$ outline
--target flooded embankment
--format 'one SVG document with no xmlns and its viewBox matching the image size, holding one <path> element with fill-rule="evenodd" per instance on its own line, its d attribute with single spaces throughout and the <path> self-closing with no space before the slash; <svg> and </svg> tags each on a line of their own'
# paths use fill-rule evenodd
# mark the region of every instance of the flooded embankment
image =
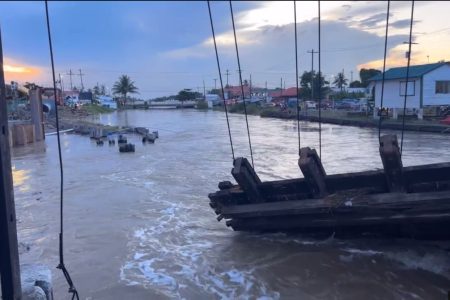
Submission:
<svg viewBox="0 0 450 300">
<path fill-rule="evenodd" d="M 232 163 L 225 117 L 222 112 L 185 110 L 129 110 L 93 117 L 92 121 L 114 126 L 142 126 L 159 131 L 160 138 L 153 144 L 142 145 L 140 137 L 129 135 L 127 139 L 136 144 L 136 153 L 119 153 L 117 146 L 98 146 L 87 137 L 71 134 L 61 135 L 65 175 L 65 255 L 66 263 L 82 299 L 328 299 L 445 299 L 450 288 L 450 244 L 443 242 L 426 242 L 407 240 L 339 240 L 332 237 L 322 240 L 315 240 L 296 235 L 274 234 L 261 235 L 233 232 L 222 222 L 217 222 L 209 204 L 208 193 L 216 191 L 218 181 L 232 179 L 230 173 Z M 18 229 L 22 263 L 39 261 L 55 268 L 58 263 L 59 177 L 56 136 L 48 136 L 45 142 L 13 149 L 13 169 Z M 296 121 L 272 119 L 249 116 L 256 170 L 263 181 L 302 176 L 297 165 L 298 146 Z M 382 168 L 378 152 L 378 131 L 374 129 L 322 124 L 322 143 L 323 164 L 328 174 Z M 405 165 L 450 161 L 450 140 L 446 135 L 406 132 L 403 159 Z M 230 121 L 237 156 L 249 156 L 244 115 L 233 114 Z M 318 147 L 318 124 L 301 122 L 302 146 Z M 55 299 L 67 299 L 67 286 L 60 271 L 54 268 Z"/>
</svg>

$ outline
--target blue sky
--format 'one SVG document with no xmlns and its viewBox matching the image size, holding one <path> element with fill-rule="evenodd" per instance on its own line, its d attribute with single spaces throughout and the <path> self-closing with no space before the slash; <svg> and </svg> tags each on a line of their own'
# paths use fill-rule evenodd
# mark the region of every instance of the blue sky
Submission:
<svg viewBox="0 0 450 300">
<path fill-rule="evenodd" d="M 140 90 L 140 96 L 145 99 L 174 93 L 183 88 L 203 89 L 203 79 L 208 89 L 214 87 L 214 78 L 218 78 L 213 48 L 210 41 L 211 33 L 206 1 L 190 2 L 72 2 L 53 2 L 49 3 L 56 68 L 57 72 L 63 74 L 66 89 L 70 86 L 67 74 L 70 68 L 74 73 L 83 70 L 85 86 L 91 87 L 98 83 L 111 87 L 120 74 L 127 74 L 135 81 Z M 295 84 L 293 38 L 293 2 L 233 2 L 244 77 L 248 78 L 251 72 L 254 85 L 263 85 L 267 80 L 269 88 L 279 86 L 281 76 L 288 86 Z M 350 79 L 352 70 L 354 79 L 358 79 L 358 69 L 365 66 L 379 67 L 383 55 L 384 27 L 386 2 L 322 2 L 322 67 L 329 81 L 342 69 Z M 0 2 L 0 22 L 2 33 L 7 80 L 32 81 L 45 85 L 50 85 L 49 58 L 45 18 L 44 2 Z M 416 7 L 414 38 L 420 43 L 413 51 L 413 63 L 426 63 L 430 56 L 432 60 L 447 59 L 449 43 L 446 12 L 450 7 L 449 2 L 432 3 L 418 0 Z M 237 68 L 232 36 L 228 2 L 213 2 L 212 6 L 216 32 L 218 36 L 222 68 L 231 70 L 230 83 L 237 84 Z M 300 72 L 310 68 L 310 57 L 305 50 L 317 47 L 317 2 L 297 2 L 299 41 Z M 401 43 L 407 39 L 410 2 L 392 2 L 391 33 L 389 40 L 389 65 L 403 65 L 405 47 Z M 74 76 L 73 84 L 79 86 L 79 76 Z M 433 40 L 439 40 L 441 47 L 434 47 Z"/>
</svg>

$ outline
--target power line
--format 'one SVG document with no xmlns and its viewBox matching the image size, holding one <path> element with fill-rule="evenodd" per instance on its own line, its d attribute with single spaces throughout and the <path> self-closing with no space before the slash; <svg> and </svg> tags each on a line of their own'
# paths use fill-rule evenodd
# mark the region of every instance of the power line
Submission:
<svg viewBox="0 0 450 300">
<path fill-rule="evenodd" d="M 66 268 L 64 263 L 63 244 L 63 200 L 64 192 L 63 194 L 64 181 L 64 177 L 62 157 L 59 126 L 58 107 L 56 97 L 57 93 L 55 75 L 54 61 L 52 43 L 50 25 L 49 15 L 48 8 L 48 4 L 47 0 L 45 2 L 46 19 L 48 36 L 49 47 L 51 62 L 52 76 L 53 80 L 53 86 L 55 98 L 55 107 L 56 127 L 57 137 L 58 151 L 60 171 L 60 222 L 59 245 L 59 264 L 57 268 L 61 269 L 69 286 L 68 292 L 72 294 L 72 300 L 75 299 L 79 300 L 79 296 L 67 269 Z"/>
</svg>

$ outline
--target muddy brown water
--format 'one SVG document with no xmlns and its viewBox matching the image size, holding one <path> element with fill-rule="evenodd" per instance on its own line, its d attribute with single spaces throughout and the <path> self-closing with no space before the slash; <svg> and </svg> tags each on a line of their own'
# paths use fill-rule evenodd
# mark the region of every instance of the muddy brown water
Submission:
<svg viewBox="0 0 450 300">
<path fill-rule="evenodd" d="M 130 111 L 101 115 L 97 120 L 110 125 L 144 126 L 159 131 L 160 137 L 154 145 L 143 145 L 137 136 L 128 135 L 128 139 L 136 144 L 136 153 L 119 153 L 117 146 L 98 146 L 87 137 L 69 134 L 62 135 L 62 142 L 65 176 L 65 254 L 66 264 L 83 299 L 446 299 L 450 284 L 450 244 L 445 242 L 426 242 L 396 239 L 372 239 L 342 240 L 331 237 L 320 240 L 285 234 L 255 234 L 234 232 L 215 219 L 215 213 L 209 208 L 207 194 L 216 190 L 219 180 L 231 180 L 231 155 L 224 114 L 220 112 L 187 110 Z M 59 179 L 56 136 L 48 136 L 46 142 L 13 149 L 13 169 L 21 263 L 41 262 L 52 267 L 56 299 L 68 299 L 67 286 L 60 271 L 55 268 L 58 263 Z M 297 135 L 296 122 L 291 120 L 263 119 L 249 115 L 256 171 L 263 180 L 285 179 L 301 176 L 297 164 Z M 328 174 L 381 168 L 377 145 L 378 130 L 322 124 L 322 148 L 324 165 Z M 450 140 L 448 136 L 407 132 L 405 136 L 404 165 L 450 161 Z M 231 125 L 237 156 L 249 156 L 245 124 L 243 115 L 231 115 Z M 318 125 L 314 123 L 301 123 L 302 146 L 318 147 Z"/>
</svg>

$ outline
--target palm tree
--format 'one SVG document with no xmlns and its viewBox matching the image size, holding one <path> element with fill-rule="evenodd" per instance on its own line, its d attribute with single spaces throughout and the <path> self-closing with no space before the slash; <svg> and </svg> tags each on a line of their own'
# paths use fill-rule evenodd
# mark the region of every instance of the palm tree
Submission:
<svg viewBox="0 0 450 300">
<path fill-rule="evenodd" d="M 113 93 L 123 95 L 124 100 L 123 101 L 124 106 L 126 104 L 127 96 L 128 93 L 138 93 L 138 88 L 134 85 L 134 81 L 131 80 L 129 76 L 125 75 L 121 75 L 112 88 Z"/>
<path fill-rule="evenodd" d="M 344 73 L 342 71 L 340 74 L 339 72 L 333 83 L 334 84 L 340 89 L 342 93 L 343 87 L 347 85 L 347 81 L 348 81 L 345 77 Z"/>
</svg>

